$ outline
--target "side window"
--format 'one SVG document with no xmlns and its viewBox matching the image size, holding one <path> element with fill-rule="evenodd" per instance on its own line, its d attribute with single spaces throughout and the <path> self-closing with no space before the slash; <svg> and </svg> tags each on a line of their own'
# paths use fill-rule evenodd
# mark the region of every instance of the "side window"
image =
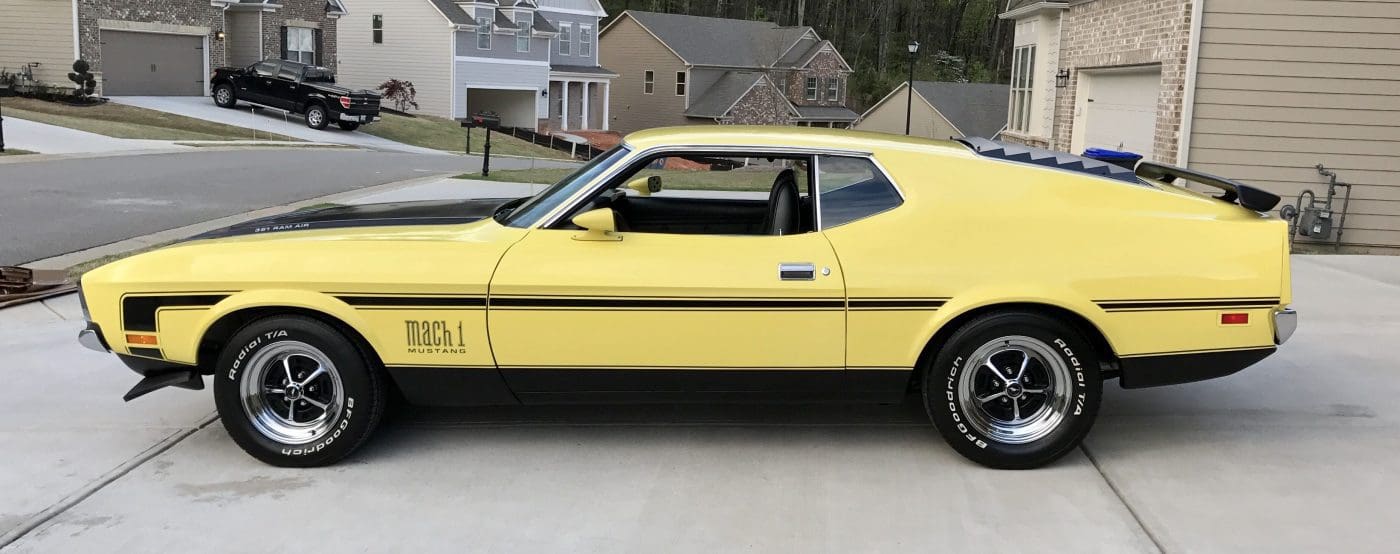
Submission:
<svg viewBox="0 0 1400 554">
<path fill-rule="evenodd" d="M 294 81 L 300 78 L 304 67 L 303 64 L 291 62 L 282 62 L 277 78 Z"/>
<path fill-rule="evenodd" d="M 372 43 L 379 44 L 383 43 L 383 16 L 380 14 L 374 14 L 372 17 Z"/>
<path fill-rule="evenodd" d="M 654 73 L 651 69 L 644 72 L 644 94 L 654 94 Z"/>
<path fill-rule="evenodd" d="M 272 77 L 276 75 L 277 71 L 277 62 L 273 61 L 264 61 L 256 64 L 253 67 L 254 72 L 261 77 Z"/>
<path fill-rule="evenodd" d="M 896 188 L 876 166 L 873 162 L 865 158 L 834 156 L 818 156 L 818 187 L 820 198 L 821 221 L 823 228 L 831 228 L 889 210 L 902 204 L 903 200 Z"/>
<path fill-rule="evenodd" d="M 558 54 L 567 56 L 571 54 L 572 44 L 572 24 L 568 23 L 561 23 L 559 26 L 558 45 Z"/>
<path fill-rule="evenodd" d="M 815 229 L 809 171 L 810 157 L 798 155 L 769 156 L 761 154 L 731 155 L 720 153 L 660 155 L 635 162 L 608 183 L 604 189 L 576 208 L 560 223 L 570 229 L 569 219 L 591 209 L 612 208 L 618 232 L 645 233 L 725 235 L 786 235 L 810 232 Z"/>
</svg>

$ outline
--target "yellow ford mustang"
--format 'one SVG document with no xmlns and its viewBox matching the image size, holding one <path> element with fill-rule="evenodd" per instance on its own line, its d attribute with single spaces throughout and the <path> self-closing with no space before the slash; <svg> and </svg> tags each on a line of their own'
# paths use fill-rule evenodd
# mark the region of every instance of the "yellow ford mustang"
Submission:
<svg viewBox="0 0 1400 554">
<path fill-rule="evenodd" d="M 312 466 L 338 461 L 368 439 L 392 394 L 418 404 L 448 406 L 598 402 L 897 401 L 917 391 L 933 423 L 958 453 L 987 466 L 1023 469 L 1048 463 L 1075 447 L 1093 425 L 1105 378 L 1131 388 L 1195 381 L 1234 373 L 1274 352 L 1294 329 L 1285 223 L 1265 215 L 1279 197 L 1230 180 L 1146 162 L 1132 170 L 1072 156 L 976 139 L 940 142 L 864 133 L 786 128 L 696 127 L 639 132 L 532 198 L 329 207 L 258 220 L 104 266 L 85 275 L 81 286 L 90 323 L 79 338 L 86 346 L 115 353 L 143 377 L 127 399 L 170 385 L 199 390 L 211 374 L 217 407 L 232 438 L 252 455 L 273 465 Z M 1176 185 L 1178 179 L 1195 183 L 1213 196 Z"/>
</svg>

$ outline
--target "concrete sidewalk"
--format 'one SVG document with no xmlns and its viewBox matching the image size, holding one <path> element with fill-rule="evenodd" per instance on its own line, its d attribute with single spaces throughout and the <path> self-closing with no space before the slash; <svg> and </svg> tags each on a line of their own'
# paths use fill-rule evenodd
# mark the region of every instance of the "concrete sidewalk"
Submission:
<svg viewBox="0 0 1400 554">
<path fill-rule="evenodd" d="M 282 135 L 315 142 L 342 144 L 371 149 L 427 154 L 451 155 L 446 152 L 404 144 L 357 131 L 344 131 L 332 124 L 322 131 L 306 127 L 304 117 L 269 109 L 255 109 L 250 105 L 241 103 L 234 109 L 219 108 L 210 97 L 174 97 L 128 96 L 110 98 L 114 102 L 246 128 L 262 132 Z"/>
<path fill-rule="evenodd" d="M 146 150 L 187 150 L 191 147 L 176 145 L 175 141 L 123 139 L 17 118 L 9 115 L 4 116 L 5 145 L 7 149 L 25 150 L 45 154 L 100 153 Z"/>
</svg>

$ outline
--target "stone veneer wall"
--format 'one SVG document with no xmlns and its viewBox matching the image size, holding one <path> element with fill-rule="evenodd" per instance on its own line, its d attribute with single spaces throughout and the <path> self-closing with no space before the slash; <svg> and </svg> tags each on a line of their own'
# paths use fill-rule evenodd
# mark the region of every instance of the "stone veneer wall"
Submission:
<svg viewBox="0 0 1400 554">
<path fill-rule="evenodd" d="M 729 117 L 722 122 L 727 124 L 748 125 L 789 125 L 792 121 L 792 117 L 787 107 L 787 102 L 778 89 L 766 82 L 760 82 L 752 88 L 740 99 L 729 113 Z"/>
<path fill-rule="evenodd" d="M 222 9 L 210 5 L 208 1 L 188 0 L 79 0 L 79 48 L 82 59 L 89 60 L 95 74 L 102 71 L 101 56 L 100 19 L 145 24 L 131 30 L 154 30 L 158 27 L 164 27 L 167 31 L 189 34 L 190 28 L 207 29 L 210 63 L 211 68 L 225 64 L 224 42 L 215 40 L 214 35 L 225 28 Z"/>
<path fill-rule="evenodd" d="M 322 0 L 281 0 L 282 7 L 274 12 L 264 12 L 263 17 L 263 58 L 277 58 L 281 56 L 280 27 L 285 26 L 308 27 L 322 29 L 321 53 L 322 64 L 333 70 L 337 68 L 336 47 L 336 20 L 328 17 L 325 12 L 326 3 Z"/>
</svg>

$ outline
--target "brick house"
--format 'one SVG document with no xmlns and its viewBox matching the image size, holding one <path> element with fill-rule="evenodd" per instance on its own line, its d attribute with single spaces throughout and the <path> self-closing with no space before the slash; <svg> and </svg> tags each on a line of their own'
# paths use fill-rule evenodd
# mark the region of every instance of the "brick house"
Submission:
<svg viewBox="0 0 1400 554">
<path fill-rule="evenodd" d="M 1130 150 L 1154 159 L 1246 181 L 1282 195 L 1289 204 L 1305 188 L 1326 194 L 1326 186 L 1316 167 L 1320 163 L 1356 186 L 1342 242 L 1354 246 L 1400 248 L 1400 123 L 1400 33 L 1400 3 L 1332 0 L 1010 0 L 1000 17 L 1015 24 L 1006 140 L 1077 153 L 1090 147 Z"/>
<path fill-rule="evenodd" d="M 37 81 L 67 85 L 66 74 L 75 58 L 89 61 L 103 95 L 202 95 L 208 93 L 208 76 L 213 67 L 249 64 L 263 58 L 282 58 L 335 67 L 335 20 L 347 12 L 342 0 L 4 0 L 4 17 L 0 17 L 0 67 L 30 67 Z"/>
<path fill-rule="evenodd" d="M 846 81 L 852 70 L 830 41 L 824 40 L 810 27 L 783 27 L 769 22 L 737 20 L 628 10 L 616 17 L 600 34 L 600 49 L 609 61 L 609 67 L 618 74 L 611 101 L 612 128 L 626 132 L 652 127 L 693 124 L 749 124 L 848 127 L 859 115 L 846 107 Z"/>
</svg>

